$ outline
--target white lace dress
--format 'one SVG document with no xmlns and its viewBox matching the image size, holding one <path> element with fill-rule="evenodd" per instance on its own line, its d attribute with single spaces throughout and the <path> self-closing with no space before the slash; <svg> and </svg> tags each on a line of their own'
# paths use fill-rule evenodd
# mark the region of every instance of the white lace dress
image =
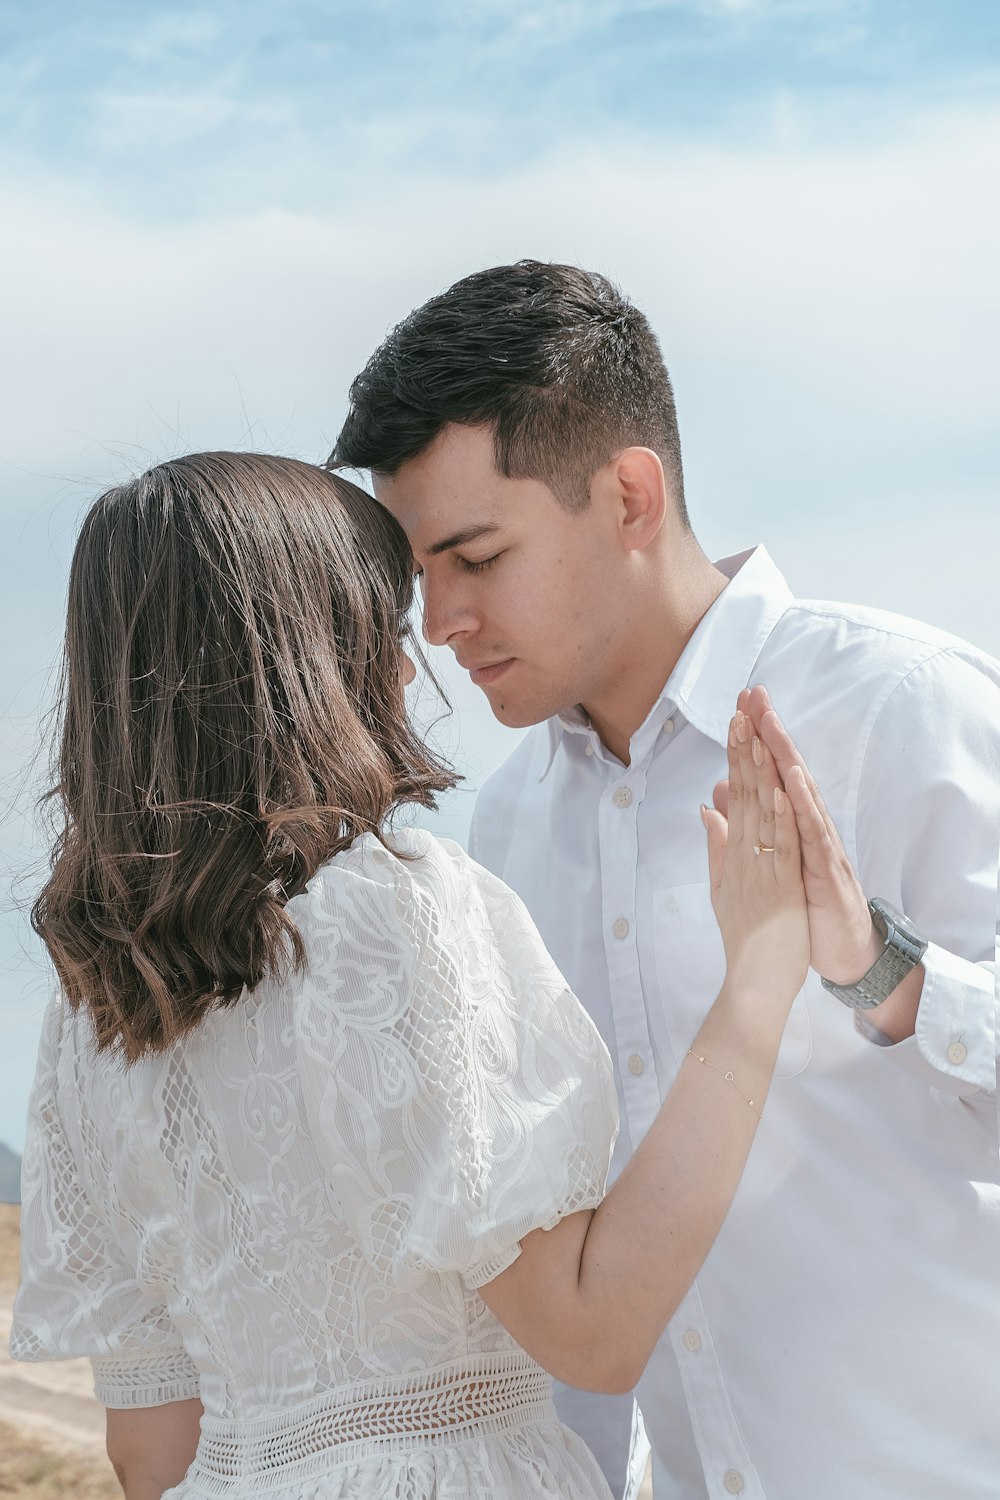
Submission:
<svg viewBox="0 0 1000 1500">
<path fill-rule="evenodd" d="M 92 1052 L 89 1021 L 55 998 L 46 1014 L 23 1165 L 22 1282 L 15 1307 L 11 1352 L 24 1361 L 91 1355 L 97 1396 L 110 1407 L 150 1406 L 200 1395 L 205 1411 L 197 1457 L 169 1498 L 267 1496 L 282 1500 L 454 1500 L 471 1496 L 607 1498 L 606 1484 L 584 1443 L 556 1422 L 548 1377 L 492 1317 L 476 1290 L 514 1261 L 525 1233 L 600 1200 L 618 1121 L 609 1057 L 595 1029 L 553 965 L 519 899 L 453 845 L 410 831 L 397 836 L 401 861 L 368 835 L 322 868 L 290 908 L 305 940 L 309 971 L 210 1015 L 189 1038 L 130 1069 Z"/>
</svg>

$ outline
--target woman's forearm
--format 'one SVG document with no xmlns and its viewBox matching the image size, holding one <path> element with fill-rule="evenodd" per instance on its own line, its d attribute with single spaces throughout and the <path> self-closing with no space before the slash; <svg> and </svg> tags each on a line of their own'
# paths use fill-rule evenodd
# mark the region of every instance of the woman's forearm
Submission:
<svg viewBox="0 0 1000 1500">
<path fill-rule="evenodd" d="M 596 1211 L 569 1216 L 550 1231 L 539 1230 L 524 1238 L 521 1257 L 482 1292 L 486 1301 L 523 1347 L 554 1375 L 581 1388 L 625 1392 L 634 1386 L 663 1330 L 692 1283 L 721 1226 L 742 1175 L 768 1089 L 789 1005 L 726 987 L 717 1000 L 691 1049 L 707 1063 L 686 1056 L 671 1091 L 636 1154 Z"/>
<path fill-rule="evenodd" d="M 775 1007 L 772 999 L 723 991 L 682 1063 L 675 1082 L 648 1134 L 590 1222 L 583 1245 L 579 1283 L 580 1315 L 592 1332 L 598 1374 L 613 1352 L 617 1387 L 627 1391 L 636 1383 L 656 1343 L 695 1278 L 722 1225 L 740 1182 L 767 1094 L 789 1007 Z M 608 1296 L 610 1287 L 621 1288 L 622 1296 Z"/>
</svg>

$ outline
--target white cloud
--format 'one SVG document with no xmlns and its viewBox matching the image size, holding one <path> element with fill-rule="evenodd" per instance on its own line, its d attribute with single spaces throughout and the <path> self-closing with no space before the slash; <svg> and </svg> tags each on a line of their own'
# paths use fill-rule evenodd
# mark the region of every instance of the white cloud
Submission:
<svg viewBox="0 0 1000 1500">
<path fill-rule="evenodd" d="M 870 0 L 600 0 L 550 0 L 542 9 L 532 0 L 439 0 L 431 9 L 436 20 L 486 19 L 578 32 L 603 27 L 633 16 L 686 11 L 712 18 L 745 18 L 763 22 L 801 16 L 839 15 L 846 13 L 862 14 L 869 9 Z M 393 0 L 388 0 L 387 11 L 393 9 Z"/>
<path fill-rule="evenodd" d="M 204 10 L 159 10 L 146 17 L 139 16 L 138 29 L 134 28 L 136 17 L 130 17 L 132 28 L 128 33 L 115 35 L 115 40 L 135 63 L 140 65 L 161 60 L 165 52 L 190 52 L 208 47 L 218 41 L 225 29 L 223 18 L 220 13 Z"/>
<path fill-rule="evenodd" d="M 834 152 L 654 148 L 622 133 L 604 148 L 565 147 L 542 164 L 483 181 L 381 176 L 375 196 L 362 179 L 336 203 L 309 214 L 251 213 L 192 224 L 144 227 L 70 195 L 8 191 L 1 212 L 20 231 L 0 248 L 0 276 L 21 291 L 7 326 L 4 398 L 10 433 L 2 457 L 31 466 L 77 459 L 90 443 L 117 442 L 143 447 L 200 440 L 212 430 L 234 441 L 242 402 L 272 437 L 310 445 L 330 436 L 348 378 L 386 328 L 416 301 L 471 268 L 528 253 L 597 265 L 616 277 L 652 315 L 671 363 L 694 362 L 788 384 L 799 396 L 838 402 L 859 431 L 906 422 L 917 445 L 947 445 L 992 427 L 1000 207 L 981 187 L 990 178 L 1000 109 L 928 116 L 900 140 Z"/>
<path fill-rule="evenodd" d="M 149 91 L 137 93 L 106 91 L 96 97 L 88 132 L 90 140 L 97 151 L 114 153 L 126 149 L 130 154 L 152 145 L 158 150 L 185 145 L 238 121 L 253 127 L 287 121 L 287 110 L 228 95 L 221 80 L 217 80 L 209 87 L 182 93 Z"/>
<path fill-rule="evenodd" d="M 745 17 L 765 21 L 807 16 L 838 15 L 845 13 L 865 13 L 869 8 L 870 0 L 689 0 L 691 7 L 713 16 Z"/>
<path fill-rule="evenodd" d="M 548 160 L 491 179 L 418 177 L 358 155 L 348 192 L 308 213 L 225 212 L 197 223 L 137 224 L 63 180 L 0 190 L 0 280 L 19 292 L 7 311 L 0 392 L 6 430 L 0 455 L 1 556 L 16 572 L 0 603 L 0 712 L 18 722 L 0 727 L 0 782 L 12 775 L 32 731 L 31 712 L 58 637 L 63 568 L 77 510 L 107 481 L 171 453 L 204 446 L 254 446 L 322 458 L 338 430 L 348 382 L 389 326 L 418 302 L 470 269 L 530 254 L 585 263 L 613 275 L 651 315 L 676 378 L 694 514 L 706 548 L 717 555 L 763 537 L 800 592 L 863 599 L 932 620 L 1000 652 L 1000 627 L 993 604 L 1000 529 L 996 500 L 995 363 L 999 301 L 1000 209 L 991 182 L 1000 109 L 985 106 L 916 117 L 903 132 L 833 150 L 658 147 L 620 130 L 601 147 L 565 144 Z M 460 716 L 442 731 L 475 785 L 512 743 L 491 721 L 483 698 L 445 665 Z M 439 827 L 461 835 L 468 820 L 471 789 L 452 801 Z M 0 1135 L 16 1142 L 24 1103 L 10 1090 Z M 7 851 L 29 835 L 11 819 Z M 296 170 L 316 170 L 307 152 Z"/>
</svg>

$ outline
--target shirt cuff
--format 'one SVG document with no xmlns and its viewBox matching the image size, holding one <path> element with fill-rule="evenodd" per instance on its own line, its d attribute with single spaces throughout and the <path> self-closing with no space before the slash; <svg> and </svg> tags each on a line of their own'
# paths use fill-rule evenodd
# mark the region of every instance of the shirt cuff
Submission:
<svg viewBox="0 0 1000 1500">
<path fill-rule="evenodd" d="M 936 1089 L 964 1097 L 980 1092 L 995 1093 L 997 1060 L 995 977 L 992 968 L 959 957 L 931 943 L 923 956 L 924 980 L 916 1018 L 915 1035 L 893 1045 L 861 1011 L 855 1011 L 856 1029 L 873 1043 L 885 1049 L 893 1061 Z"/>
<path fill-rule="evenodd" d="M 91 1358 L 96 1397 L 106 1408 L 119 1409 L 151 1407 L 201 1396 L 197 1367 L 183 1351 L 171 1351 L 143 1357 L 102 1356 Z"/>
</svg>

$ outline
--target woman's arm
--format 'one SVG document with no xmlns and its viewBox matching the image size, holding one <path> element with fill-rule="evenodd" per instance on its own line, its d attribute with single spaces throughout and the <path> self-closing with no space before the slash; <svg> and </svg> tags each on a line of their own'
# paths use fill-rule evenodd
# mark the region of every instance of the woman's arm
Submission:
<svg viewBox="0 0 1000 1500">
<path fill-rule="evenodd" d="M 657 1118 L 631 1162 L 597 1210 L 570 1215 L 549 1231 L 537 1230 L 523 1238 L 521 1257 L 480 1291 L 485 1301 L 518 1342 L 551 1373 L 577 1387 L 619 1393 L 633 1388 L 663 1330 L 692 1283 L 724 1219 L 746 1164 L 788 1013 L 808 970 L 809 943 L 796 814 L 780 787 L 772 757 L 758 741 L 739 743 L 731 726 L 728 825 L 718 812 L 706 812 L 713 905 L 722 929 L 727 959 L 727 978 Z M 775 851 L 756 854 L 757 844 Z"/>
<path fill-rule="evenodd" d="M 200 1399 L 189 1399 L 153 1407 L 107 1410 L 107 1452 L 127 1500 L 159 1500 L 166 1490 L 180 1483 L 195 1456 L 203 1408 Z"/>
</svg>

